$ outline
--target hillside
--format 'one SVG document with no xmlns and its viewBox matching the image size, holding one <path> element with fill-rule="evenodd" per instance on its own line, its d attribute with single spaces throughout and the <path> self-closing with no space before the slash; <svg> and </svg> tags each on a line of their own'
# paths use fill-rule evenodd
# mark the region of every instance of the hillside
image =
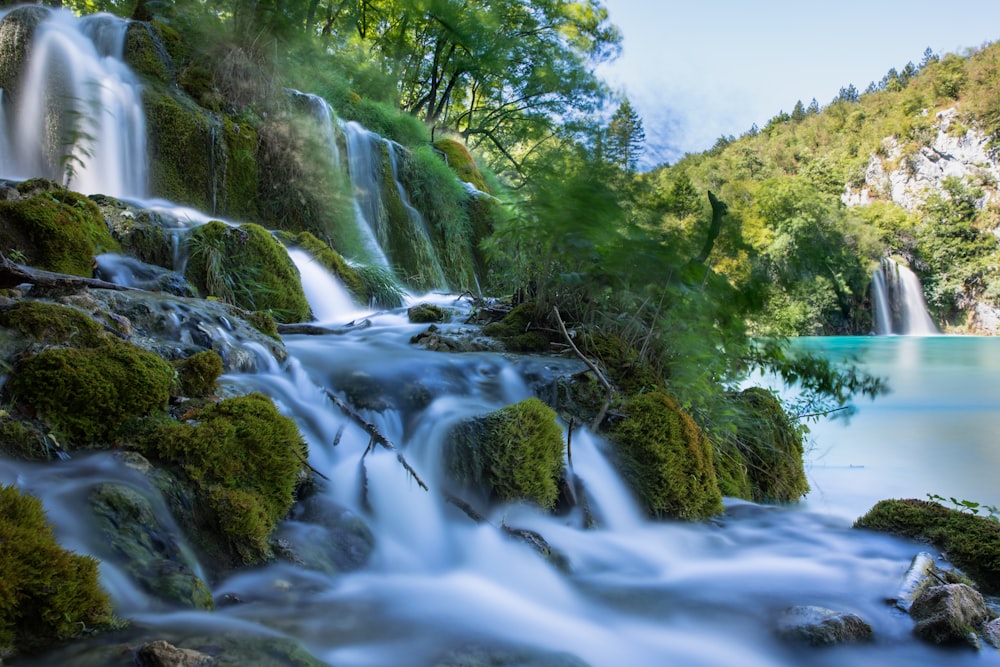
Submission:
<svg viewBox="0 0 1000 667">
<path fill-rule="evenodd" d="M 676 164 L 645 175 L 643 181 L 661 214 L 659 225 L 686 238 L 706 212 L 697 194 L 710 189 L 730 204 L 728 218 L 711 259 L 713 267 L 735 284 L 762 289 L 763 311 L 753 324 L 757 332 L 792 334 L 866 333 L 872 329 L 869 283 L 881 257 L 891 256 L 908 264 L 921 278 L 931 314 L 945 331 L 998 334 L 997 297 L 998 160 L 996 150 L 1000 120 L 995 104 L 1000 87 L 1000 46 L 993 44 L 966 56 L 926 54 L 922 65 L 893 70 L 863 93 L 848 85 L 829 106 L 797 104 L 792 114 L 780 113 L 759 129 L 755 127 L 739 138 L 723 137 L 706 153 L 686 156 Z"/>
</svg>

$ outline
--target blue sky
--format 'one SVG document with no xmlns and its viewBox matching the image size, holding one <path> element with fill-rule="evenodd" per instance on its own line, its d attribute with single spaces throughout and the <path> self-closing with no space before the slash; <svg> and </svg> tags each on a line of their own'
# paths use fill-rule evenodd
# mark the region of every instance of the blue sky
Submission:
<svg viewBox="0 0 1000 667">
<path fill-rule="evenodd" d="M 827 105 L 844 85 L 853 84 L 861 91 L 872 81 L 879 81 L 891 67 L 902 68 L 909 60 L 918 65 L 927 46 L 937 53 L 962 52 L 1000 39 L 1000 0 L 705 0 L 603 0 L 623 36 L 623 53 L 616 62 L 601 67 L 600 73 L 617 90 L 625 92 L 643 119 L 647 140 L 645 168 L 709 148 L 720 135 L 741 135 L 755 123 L 762 126 L 780 111 L 791 112 L 797 100 Z"/>
</svg>

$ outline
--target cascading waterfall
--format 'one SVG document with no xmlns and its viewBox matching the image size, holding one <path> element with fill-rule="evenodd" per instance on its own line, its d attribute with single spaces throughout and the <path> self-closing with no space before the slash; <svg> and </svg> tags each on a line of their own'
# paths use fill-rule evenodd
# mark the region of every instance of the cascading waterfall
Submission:
<svg viewBox="0 0 1000 667">
<path fill-rule="evenodd" d="M 410 227 L 418 233 L 420 238 L 426 241 L 427 246 L 430 247 L 430 236 L 425 220 L 420 212 L 412 205 L 409 196 L 400 179 L 396 145 L 390 141 L 385 142 L 388 149 L 393 178 L 399 198 L 406 211 Z M 432 250 L 429 254 L 432 264 L 425 268 L 432 274 L 430 278 L 431 283 L 439 287 L 444 287 L 447 283 L 444 273 Z"/>
<path fill-rule="evenodd" d="M 369 312 L 358 307 L 343 283 L 334 277 L 307 252 L 300 249 L 290 249 L 288 253 L 300 274 L 305 294 L 310 304 L 314 318 L 320 323 L 347 323 Z"/>
<path fill-rule="evenodd" d="M 879 268 L 873 273 L 872 295 L 877 335 L 934 335 L 939 333 L 928 313 L 919 278 L 906 266 L 890 258 L 883 258 Z"/>
<path fill-rule="evenodd" d="M 86 193 L 101 193 L 119 197 L 144 197 L 147 188 L 146 130 L 139 81 L 122 60 L 127 22 L 105 13 L 79 19 L 67 11 L 53 9 L 47 19 L 39 25 L 32 42 L 32 55 L 14 94 L 8 90 L 10 116 L 5 128 L 11 133 L 5 140 L 16 149 L 9 152 L 10 159 L 0 164 L 3 176 L 16 179 L 40 175 L 65 183 L 71 188 Z"/>
</svg>

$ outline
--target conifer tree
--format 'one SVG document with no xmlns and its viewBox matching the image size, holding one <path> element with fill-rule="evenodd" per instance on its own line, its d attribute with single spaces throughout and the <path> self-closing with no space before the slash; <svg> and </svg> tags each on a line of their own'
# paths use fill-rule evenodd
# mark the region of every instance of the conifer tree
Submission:
<svg viewBox="0 0 1000 667">
<path fill-rule="evenodd" d="M 604 148 L 605 155 L 608 161 L 616 165 L 628 173 L 634 173 L 640 156 L 644 147 L 645 135 L 641 119 L 626 97 L 621 103 L 612 117 L 607 133 Z"/>
</svg>

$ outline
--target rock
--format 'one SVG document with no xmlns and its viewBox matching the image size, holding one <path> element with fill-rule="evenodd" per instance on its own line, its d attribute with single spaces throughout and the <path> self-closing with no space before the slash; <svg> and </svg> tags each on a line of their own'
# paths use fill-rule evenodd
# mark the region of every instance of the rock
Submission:
<svg viewBox="0 0 1000 667">
<path fill-rule="evenodd" d="M 982 638 L 986 643 L 995 648 L 1000 649 L 1000 617 L 984 624 L 981 629 Z"/>
<path fill-rule="evenodd" d="M 777 634 L 787 640 L 803 642 L 813 646 L 824 646 L 870 640 L 872 633 L 872 627 L 860 617 L 852 613 L 838 612 L 825 608 L 811 605 L 790 607 L 783 612 L 777 622 Z"/>
<path fill-rule="evenodd" d="M 978 641 L 974 630 L 990 616 L 982 594 L 965 584 L 947 584 L 928 588 L 915 599 L 910 609 L 910 615 L 916 622 L 915 633 L 924 640 L 937 644 L 966 643 L 978 648 Z"/>
<path fill-rule="evenodd" d="M 433 667 L 587 667 L 587 663 L 568 653 L 555 653 L 535 649 L 516 647 L 502 647 L 478 645 L 469 645 L 451 650 L 433 663 Z"/>
<path fill-rule="evenodd" d="M 902 611 L 909 612 L 914 601 L 928 586 L 933 585 L 940 580 L 935 578 L 940 572 L 935 563 L 932 555 L 926 552 L 920 552 L 913 558 L 896 595 L 892 600 L 893 604 Z"/>
<path fill-rule="evenodd" d="M 445 309 L 433 304 L 425 303 L 420 303 L 407 309 L 408 320 L 412 323 L 432 323 L 445 321 L 448 317 L 448 313 Z"/>
<path fill-rule="evenodd" d="M 214 658 L 194 650 L 175 647 L 164 640 L 156 640 L 143 645 L 136 653 L 136 666 L 141 667 L 208 667 L 215 664 Z"/>
</svg>

